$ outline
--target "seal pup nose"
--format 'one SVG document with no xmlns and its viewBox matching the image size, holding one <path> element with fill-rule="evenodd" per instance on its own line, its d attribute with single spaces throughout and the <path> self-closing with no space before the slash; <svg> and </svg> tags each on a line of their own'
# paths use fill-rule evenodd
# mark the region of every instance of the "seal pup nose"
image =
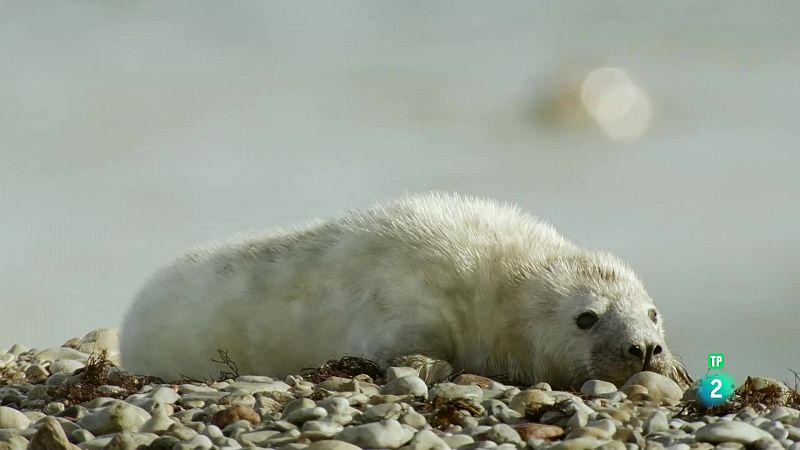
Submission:
<svg viewBox="0 0 800 450">
<path fill-rule="evenodd" d="M 645 344 L 633 344 L 627 349 L 627 353 L 631 355 L 635 358 L 639 360 L 649 361 L 652 358 L 662 353 L 663 353 L 663 348 L 660 344 L 656 343 L 649 343 Z"/>
<path fill-rule="evenodd" d="M 658 343 L 650 342 L 652 343 L 633 344 L 628 347 L 627 352 L 629 355 L 637 361 L 642 363 L 642 370 L 653 370 L 653 366 L 652 363 L 653 359 L 664 352 L 663 346 Z"/>
</svg>

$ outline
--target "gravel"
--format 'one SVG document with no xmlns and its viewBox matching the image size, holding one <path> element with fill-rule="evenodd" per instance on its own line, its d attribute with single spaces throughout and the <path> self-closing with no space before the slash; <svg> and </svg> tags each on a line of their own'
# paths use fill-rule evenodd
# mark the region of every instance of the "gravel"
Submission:
<svg viewBox="0 0 800 450">
<path fill-rule="evenodd" d="M 102 351 L 110 362 L 118 361 L 117 332 L 111 329 L 99 329 L 56 348 L 31 349 L 19 344 L 0 352 L 0 449 L 207 449 L 270 448 L 281 450 L 351 450 L 369 448 L 412 450 L 490 449 L 499 450 L 580 450 L 594 448 L 609 450 L 740 450 L 800 450 L 800 410 L 786 406 L 767 406 L 758 402 L 718 416 L 684 409 L 685 390 L 667 377 L 648 372 L 636 374 L 620 387 L 602 380 L 588 380 L 577 393 L 554 390 L 545 382 L 532 387 L 507 385 L 475 374 L 460 374 L 451 381 L 427 386 L 415 369 L 402 366 L 390 367 L 379 381 L 365 374 L 349 377 L 339 373 L 313 383 L 299 374 L 276 380 L 264 374 L 236 376 L 217 381 L 192 381 L 176 384 L 134 377 L 108 365 L 98 365 L 97 352 Z M 753 378 L 750 383 L 778 393 L 790 391 L 774 379 Z"/>
</svg>

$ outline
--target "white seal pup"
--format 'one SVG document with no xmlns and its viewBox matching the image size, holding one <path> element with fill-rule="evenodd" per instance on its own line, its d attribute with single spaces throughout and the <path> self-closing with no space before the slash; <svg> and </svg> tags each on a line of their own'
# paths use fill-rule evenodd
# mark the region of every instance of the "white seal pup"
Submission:
<svg viewBox="0 0 800 450">
<path fill-rule="evenodd" d="M 689 380 L 686 370 L 665 345 L 662 319 L 639 279 L 624 262 L 608 254 L 583 250 L 565 240 L 552 227 L 508 204 L 447 194 L 430 194 L 405 198 L 290 231 L 275 231 L 213 244 L 193 250 L 156 274 L 138 295 L 125 318 L 121 336 L 122 365 L 126 370 L 170 380 L 185 376 L 205 378 L 218 374 L 217 349 L 226 350 L 243 373 L 282 377 L 345 355 L 361 355 L 383 362 L 407 354 L 422 354 L 448 361 L 456 368 L 483 375 L 504 375 L 523 383 L 548 382 L 555 387 L 578 387 L 588 379 L 604 379 L 620 385 L 632 374 L 647 369 L 681 381 Z"/>
</svg>

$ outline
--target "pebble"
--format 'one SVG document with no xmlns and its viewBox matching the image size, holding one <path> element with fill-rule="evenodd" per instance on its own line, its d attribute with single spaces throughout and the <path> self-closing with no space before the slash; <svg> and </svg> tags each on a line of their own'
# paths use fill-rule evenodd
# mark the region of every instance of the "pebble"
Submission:
<svg viewBox="0 0 800 450">
<path fill-rule="evenodd" d="M 25 429 L 31 424 L 31 420 L 26 415 L 15 409 L 4 406 L 0 406 L 0 428 Z"/>
<path fill-rule="evenodd" d="M 386 395 L 408 395 L 424 399 L 428 398 L 428 388 L 424 381 L 415 375 L 405 375 L 388 382 L 380 391 L 381 394 Z"/>
<path fill-rule="evenodd" d="M 515 444 L 521 442 L 521 437 L 517 431 L 509 425 L 501 423 L 493 426 L 486 434 L 487 438 L 496 443 L 508 443 Z"/>
<path fill-rule="evenodd" d="M 430 430 L 426 429 L 416 433 L 411 440 L 405 446 L 401 447 L 401 450 L 449 450 L 452 448 L 443 439 Z"/>
<path fill-rule="evenodd" d="M 528 441 L 530 439 L 549 440 L 558 438 L 564 435 L 565 432 L 563 428 L 552 425 L 533 423 L 525 423 L 513 425 L 513 427 L 524 441 Z"/>
<path fill-rule="evenodd" d="M 91 412 L 79 419 L 78 424 L 89 431 L 96 435 L 100 435 L 124 431 L 136 431 L 146 422 L 151 418 L 151 415 L 144 410 L 136 406 L 120 401 L 115 400 L 110 405 L 97 408 Z"/>
<path fill-rule="evenodd" d="M 617 387 L 612 383 L 600 380 L 588 380 L 581 386 L 580 391 L 581 393 L 589 395 L 598 395 L 609 394 L 617 392 Z"/>
<path fill-rule="evenodd" d="M 375 422 L 390 419 L 398 419 L 403 412 L 403 407 L 397 403 L 385 403 L 367 408 L 360 417 L 361 422 Z"/>
<path fill-rule="evenodd" d="M 677 405 L 681 400 L 683 396 L 683 391 L 677 383 L 671 379 L 663 375 L 648 371 L 644 371 L 635 374 L 629 378 L 623 386 L 621 390 L 625 391 L 625 386 L 638 385 L 643 386 L 648 389 L 648 394 L 654 402 L 669 406 Z M 626 392 L 627 395 L 631 395 Z"/>
<path fill-rule="evenodd" d="M 312 420 L 304 423 L 302 429 L 302 436 L 312 440 L 327 439 L 331 439 L 341 432 L 345 428 L 341 424 L 328 420 Z"/>
<path fill-rule="evenodd" d="M 335 438 L 363 448 L 388 448 L 393 449 L 398 448 L 409 441 L 415 433 L 408 428 L 404 428 L 402 424 L 395 420 L 388 420 L 381 422 L 377 422 L 354 426 L 346 428 Z"/>
<path fill-rule="evenodd" d="M 46 349 L 34 354 L 32 360 L 40 362 L 51 362 L 57 360 L 74 360 L 85 361 L 88 359 L 89 355 L 83 352 L 71 348 L 59 347 L 60 348 Z"/>
<path fill-rule="evenodd" d="M 84 363 L 78 360 L 62 359 L 58 359 L 51 363 L 48 369 L 50 374 L 57 374 L 61 373 L 70 374 L 74 373 L 77 370 L 86 367 Z"/>
<path fill-rule="evenodd" d="M 521 392 L 513 397 L 509 405 L 510 408 L 522 414 L 525 414 L 527 410 L 536 409 L 545 406 L 553 405 L 556 402 L 551 393 L 536 389 L 529 389 Z"/>
<path fill-rule="evenodd" d="M 455 384 L 466 385 L 476 385 L 480 387 L 485 390 L 490 389 L 495 382 L 489 378 L 478 375 L 470 374 L 462 374 L 457 377 L 453 380 Z"/>
<path fill-rule="evenodd" d="M 41 422 L 36 432 L 32 437 L 29 444 L 29 448 L 33 449 L 60 450 L 72 450 L 74 447 L 69 441 L 62 427 L 57 420 L 51 417 L 45 417 Z"/>
<path fill-rule="evenodd" d="M 253 425 L 257 425 L 261 422 L 261 418 L 257 412 L 252 407 L 240 405 L 235 405 L 219 411 L 214 414 L 210 423 L 220 428 L 224 428 L 234 422 L 241 420 L 245 420 Z"/>
<path fill-rule="evenodd" d="M 418 371 L 411 367 L 388 367 L 386 373 L 387 382 L 391 382 L 399 378 L 407 376 L 418 376 Z"/>
<path fill-rule="evenodd" d="M 435 385 L 430 391 L 430 399 L 437 399 L 449 400 L 458 399 L 471 399 L 480 402 L 483 397 L 483 391 L 479 386 L 473 385 L 458 385 L 454 383 L 445 382 Z"/>
<path fill-rule="evenodd" d="M 733 421 L 722 421 L 709 424 L 698 430 L 695 435 L 697 441 L 713 443 L 734 442 L 745 444 L 752 444 L 757 440 L 765 437 L 765 432 L 753 426 L 743 422 Z"/>
<path fill-rule="evenodd" d="M 664 412 L 660 410 L 656 410 L 645 420 L 643 426 L 643 430 L 645 434 L 649 434 L 662 431 L 667 431 L 670 427 L 668 418 Z"/>
<path fill-rule="evenodd" d="M 105 350 L 110 356 L 114 356 L 118 354 L 119 344 L 119 335 L 118 330 L 110 328 L 100 328 L 90 332 L 80 339 L 75 350 L 85 353 L 90 353 L 99 354 Z"/>
<path fill-rule="evenodd" d="M 0 369 L 4 368 L 8 366 L 13 362 L 15 361 L 16 357 L 16 355 L 10 352 L 6 353 L 0 353 Z"/>
<path fill-rule="evenodd" d="M 356 446 L 346 442 L 338 440 L 322 440 L 311 443 L 304 450 L 360 450 L 360 448 Z"/>
</svg>

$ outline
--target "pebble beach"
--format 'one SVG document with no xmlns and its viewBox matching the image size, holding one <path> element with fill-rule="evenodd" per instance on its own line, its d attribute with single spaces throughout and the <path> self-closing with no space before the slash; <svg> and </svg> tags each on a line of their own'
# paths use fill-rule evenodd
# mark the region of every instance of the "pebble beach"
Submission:
<svg viewBox="0 0 800 450">
<path fill-rule="evenodd" d="M 167 382 L 140 374 L 127 374 L 119 368 L 118 332 L 113 329 L 98 329 L 57 347 L 30 349 L 18 343 L 0 352 L 0 449 L 212 449 L 267 448 L 283 450 L 354 450 L 359 448 L 415 450 L 532 449 L 573 450 L 584 449 L 633 450 L 787 449 L 800 450 L 800 414 L 797 391 L 774 379 L 752 377 L 738 391 L 737 403 L 715 410 L 704 410 L 695 403 L 695 387 L 684 387 L 652 371 L 635 374 L 622 387 L 600 380 L 588 380 L 578 392 L 556 391 L 545 382 L 532 386 L 515 386 L 474 374 L 455 374 L 444 381 L 427 386 L 417 367 L 390 367 L 385 371 L 371 369 L 361 373 L 345 373 L 327 368 L 277 379 L 264 374 L 239 374 L 233 361 L 221 364 L 219 379 Z"/>
</svg>

